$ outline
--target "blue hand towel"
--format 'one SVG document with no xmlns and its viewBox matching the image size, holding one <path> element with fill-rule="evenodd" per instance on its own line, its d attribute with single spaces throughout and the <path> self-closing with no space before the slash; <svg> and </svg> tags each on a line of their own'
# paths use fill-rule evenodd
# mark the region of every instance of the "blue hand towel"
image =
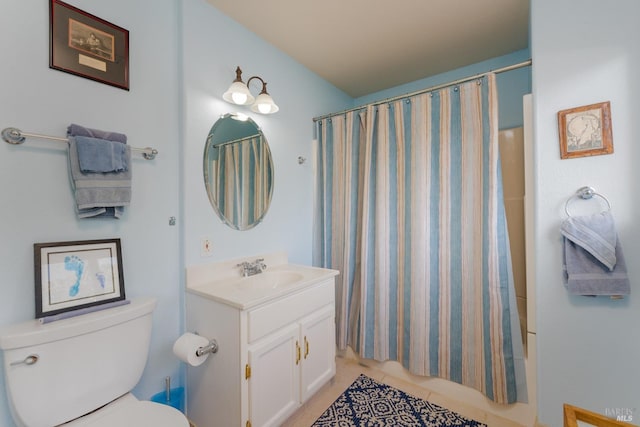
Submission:
<svg viewBox="0 0 640 427">
<path fill-rule="evenodd" d="M 80 218 L 104 216 L 119 218 L 123 215 L 123 207 L 130 205 L 131 195 L 131 180 L 132 176 L 130 167 L 126 171 L 106 173 L 81 173 L 75 137 L 69 137 L 69 172 L 76 202 L 76 207 Z M 127 162 L 130 166 L 130 146 L 125 146 Z"/>
<path fill-rule="evenodd" d="M 613 270 L 616 263 L 616 250 L 617 238 L 615 226 L 612 215 L 609 210 L 595 215 L 571 217 L 562 222 L 561 229 L 562 234 L 567 238 L 585 249 L 611 271 Z"/>
<path fill-rule="evenodd" d="M 69 124 L 67 131 L 67 136 L 80 136 L 91 137 L 106 140 L 119 142 L 125 144 L 127 143 L 127 136 L 121 133 L 105 131 L 85 127 L 80 125 L 74 124 Z"/>
<path fill-rule="evenodd" d="M 122 143 L 96 138 L 80 136 L 75 137 L 78 154 L 80 169 L 83 173 L 92 172 L 119 172 L 128 170 L 128 162 L 126 154 L 126 145 Z"/>
<path fill-rule="evenodd" d="M 577 295 L 604 295 L 613 296 L 630 295 L 630 285 L 626 265 L 620 242 L 616 233 L 612 215 L 609 211 L 594 215 L 569 218 L 562 223 L 561 232 L 563 236 L 565 280 L 570 293 Z"/>
</svg>

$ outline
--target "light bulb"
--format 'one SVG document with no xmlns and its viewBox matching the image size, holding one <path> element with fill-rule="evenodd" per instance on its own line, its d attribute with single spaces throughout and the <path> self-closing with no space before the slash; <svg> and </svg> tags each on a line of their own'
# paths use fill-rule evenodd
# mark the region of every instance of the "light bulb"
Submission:
<svg viewBox="0 0 640 427">
<path fill-rule="evenodd" d="M 231 96 L 234 103 L 239 105 L 243 105 L 246 103 L 247 99 L 247 95 L 243 93 L 234 92 Z"/>
<path fill-rule="evenodd" d="M 264 103 L 262 103 L 257 106 L 260 113 L 265 114 L 269 113 L 271 109 L 271 105 Z"/>
</svg>

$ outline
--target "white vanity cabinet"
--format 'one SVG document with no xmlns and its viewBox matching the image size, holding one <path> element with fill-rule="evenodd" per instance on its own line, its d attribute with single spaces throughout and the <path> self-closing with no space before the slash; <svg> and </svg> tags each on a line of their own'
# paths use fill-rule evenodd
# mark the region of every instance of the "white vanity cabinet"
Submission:
<svg viewBox="0 0 640 427">
<path fill-rule="evenodd" d="M 278 426 L 335 375 L 335 307 L 334 274 L 329 274 L 321 279 L 255 305 L 234 306 L 206 296 L 202 289 L 195 291 L 186 288 L 187 330 L 218 340 L 219 350 L 200 366 L 187 368 L 187 414 L 198 426 L 247 427 Z"/>
<path fill-rule="evenodd" d="M 333 301 L 321 308 L 321 301 L 306 300 L 294 302 L 312 309 L 311 314 L 301 318 L 289 315 L 283 317 L 296 320 L 250 343 L 248 347 L 248 366 L 250 371 L 248 380 L 249 398 L 249 418 L 252 426 L 277 426 L 293 412 L 324 384 L 335 375 L 335 341 L 334 336 L 335 326 Z M 333 291 L 333 286 L 325 286 L 321 291 L 329 290 Z M 293 303 L 297 296 L 282 302 Z M 251 312 L 249 324 L 251 329 Z M 273 308 L 267 305 L 266 310 Z M 285 314 L 297 311 L 293 310 Z"/>
</svg>

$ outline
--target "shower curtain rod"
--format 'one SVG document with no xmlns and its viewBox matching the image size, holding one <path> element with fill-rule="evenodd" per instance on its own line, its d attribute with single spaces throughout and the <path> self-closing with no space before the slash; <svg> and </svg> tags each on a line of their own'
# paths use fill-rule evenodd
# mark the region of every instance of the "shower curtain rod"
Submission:
<svg viewBox="0 0 640 427">
<path fill-rule="evenodd" d="M 259 134 L 255 134 L 240 138 L 213 145 L 212 149 L 213 148 L 216 149 L 221 147 L 224 146 L 237 143 L 241 143 L 261 136 L 260 132 Z"/>
<path fill-rule="evenodd" d="M 346 113 L 363 109 L 370 105 L 378 105 L 417 95 L 452 86 L 470 81 L 484 76 L 490 73 L 498 74 L 516 69 L 517 69 L 532 65 L 532 60 L 530 59 L 520 63 L 514 64 L 486 72 L 463 78 L 450 82 L 433 86 L 425 89 L 397 96 L 391 97 L 364 105 L 348 109 L 334 113 L 327 114 L 313 118 L 314 122 Z"/>
</svg>

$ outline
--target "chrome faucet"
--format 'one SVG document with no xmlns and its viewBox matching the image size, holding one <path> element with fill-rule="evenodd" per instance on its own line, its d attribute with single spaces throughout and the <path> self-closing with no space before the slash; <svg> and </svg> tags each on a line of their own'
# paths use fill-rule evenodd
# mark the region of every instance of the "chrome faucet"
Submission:
<svg viewBox="0 0 640 427">
<path fill-rule="evenodd" d="M 248 277 L 257 274 L 262 273 L 268 266 L 264 263 L 264 258 L 260 258 L 251 263 L 246 261 L 236 265 L 242 269 L 242 277 Z"/>
</svg>

